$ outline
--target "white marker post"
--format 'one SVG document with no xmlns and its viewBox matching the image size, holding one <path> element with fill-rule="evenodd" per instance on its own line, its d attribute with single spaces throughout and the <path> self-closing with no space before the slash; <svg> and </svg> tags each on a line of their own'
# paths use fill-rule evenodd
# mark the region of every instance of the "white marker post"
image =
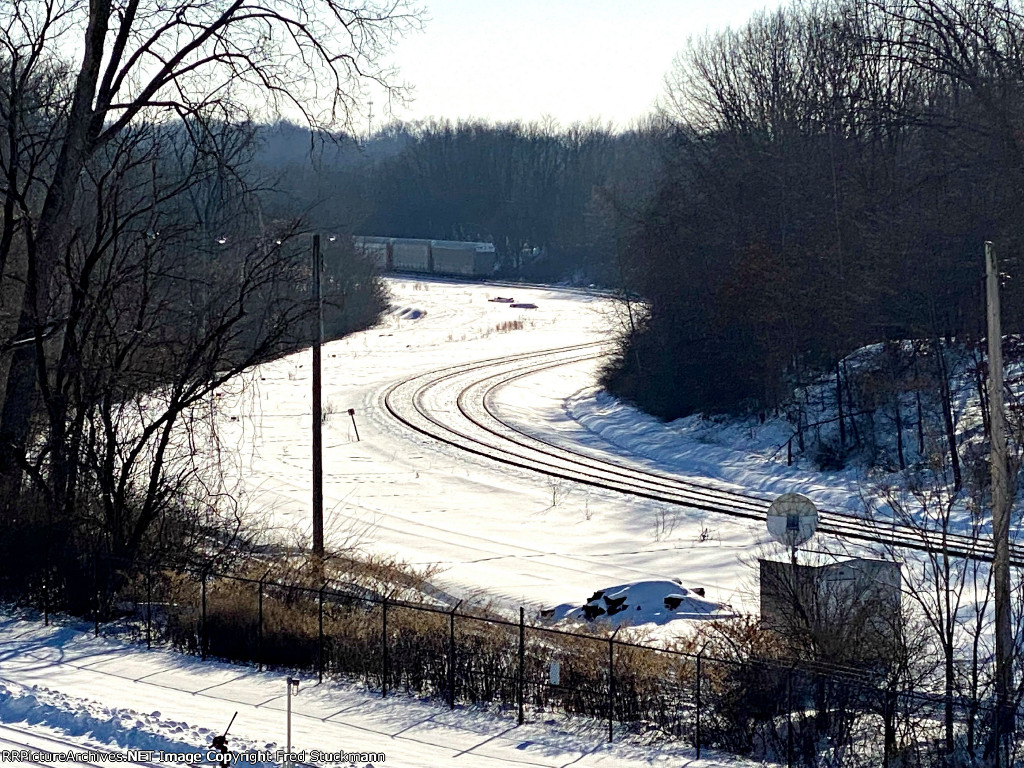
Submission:
<svg viewBox="0 0 1024 768">
<path fill-rule="evenodd" d="M 297 694 L 299 687 L 299 679 L 288 676 L 287 681 L 286 710 L 286 756 L 285 764 L 292 762 L 290 757 L 292 752 L 291 739 L 291 700 L 293 689 Z"/>
</svg>

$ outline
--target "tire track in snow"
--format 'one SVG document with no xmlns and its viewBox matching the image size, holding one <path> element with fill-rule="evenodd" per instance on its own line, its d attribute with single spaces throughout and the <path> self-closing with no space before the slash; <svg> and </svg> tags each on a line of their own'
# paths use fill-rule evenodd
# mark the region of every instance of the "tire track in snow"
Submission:
<svg viewBox="0 0 1024 768">
<path fill-rule="evenodd" d="M 602 563 L 599 559 L 622 555 L 645 555 L 649 550 L 634 550 L 586 555 L 575 555 L 538 549 L 429 523 L 401 513 L 349 503 L 347 507 L 365 510 L 368 514 L 394 521 L 368 520 L 363 516 L 337 509 L 331 511 L 330 516 L 336 520 L 341 519 L 370 531 L 379 529 L 401 537 L 414 537 L 417 542 L 429 541 L 444 549 L 455 547 L 479 555 L 467 560 L 426 560 L 423 564 L 451 564 L 470 565 L 509 559 L 553 559 L 544 566 L 611 581 L 628 581 L 636 577 L 651 578 L 655 575 L 650 568 L 638 568 L 617 564 Z M 290 482 L 287 490 L 277 486 L 275 492 L 305 504 L 308 499 L 308 486 Z M 676 551 L 670 547 L 660 547 L 652 551 Z M 515 594 L 501 595 L 518 599 Z"/>
</svg>

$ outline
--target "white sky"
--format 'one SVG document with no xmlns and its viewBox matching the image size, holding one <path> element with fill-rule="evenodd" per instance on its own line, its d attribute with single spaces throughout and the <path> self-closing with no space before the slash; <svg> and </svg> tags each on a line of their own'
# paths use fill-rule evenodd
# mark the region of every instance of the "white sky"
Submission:
<svg viewBox="0 0 1024 768">
<path fill-rule="evenodd" d="M 414 101 L 407 109 L 396 104 L 393 117 L 409 121 L 435 117 L 533 121 L 551 117 L 563 125 L 592 119 L 622 127 L 650 112 L 663 87 L 663 79 L 676 53 L 684 47 L 688 37 L 732 25 L 741 25 L 756 11 L 781 5 L 779 0 L 513 0 L 426 0 L 427 21 L 424 31 L 399 42 L 392 60 L 400 69 L 400 79 L 414 87 Z M 386 121 L 382 97 L 377 95 L 373 109 L 374 128 Z"/>
</svg>

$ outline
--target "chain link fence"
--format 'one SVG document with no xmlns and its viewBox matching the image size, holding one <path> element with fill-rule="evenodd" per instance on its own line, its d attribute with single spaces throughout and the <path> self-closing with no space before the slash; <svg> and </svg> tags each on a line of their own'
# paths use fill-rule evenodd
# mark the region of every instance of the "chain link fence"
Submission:
<svg viewBox="0 0 1024 768">
<path fill-rule="evenodd" d="M 532 622 L 521 608 L 517 620 L 442 605 L 389 599 L 360 587 L 302 583 L 247 577 L 185 567 L 147 566 L 128 576 L 106 562 L 93 566 L 92 611 L 97 635 L 102 623 L 115 622 L 137 642 L 166 645 L 184 653 L 273 667 L 304 669 L 322 681 L 326 675 L 360 682 L 384 696 L 405 695 L 434 698 L 453 708 L 468 705 L 487 708 L 522 723 L 573 718 L 605 739 L 675 740 L 692 746 L 697 755 L 715 750 L 790 766 L 1010 766 L 1023 752 L 987 702 L 879 686 L 882 670 L 861 670 L 766 659 L 727 659 L 628 642 L 615 636 L 576 632 Z M 56 590 L 44 584 L 35 596 L 45 615 L 60 604 Z"/>
</svg>

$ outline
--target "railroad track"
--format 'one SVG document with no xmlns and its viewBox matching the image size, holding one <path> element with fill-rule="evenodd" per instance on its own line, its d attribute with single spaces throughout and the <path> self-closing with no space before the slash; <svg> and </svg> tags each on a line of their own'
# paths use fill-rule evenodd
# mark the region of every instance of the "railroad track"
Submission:
<svg viewBox="0 0 1024 768">
<path fill-rule="evenodd" d="M 750 494 L 722 490 L 711 485 L 682 480 L 670 474 L 600 458 L 529 434 L 503 421 L 493 409 L 495 392 L 512 381 L 560 366 L 602 358 L 610 347 L 605 341 L 508 356 L 452 366 L 407 378 L 392 385 L 382 394 L 383 408 L 395 419 L 416 432 L 453 447 L 510 466 L 590 486 L 675 505 L 745 519 L 763 521 L 771 500 Z M 928 552 L 945 551 L 957 557 L 987 561 L 992 559 L 991 539 L 887 523 L 837 511 L 819 510 L 819 531 L 846 541 Z M 1024 548 L 1011 547 L 1011 564 L 1024 568 Z"/>
</svg>

